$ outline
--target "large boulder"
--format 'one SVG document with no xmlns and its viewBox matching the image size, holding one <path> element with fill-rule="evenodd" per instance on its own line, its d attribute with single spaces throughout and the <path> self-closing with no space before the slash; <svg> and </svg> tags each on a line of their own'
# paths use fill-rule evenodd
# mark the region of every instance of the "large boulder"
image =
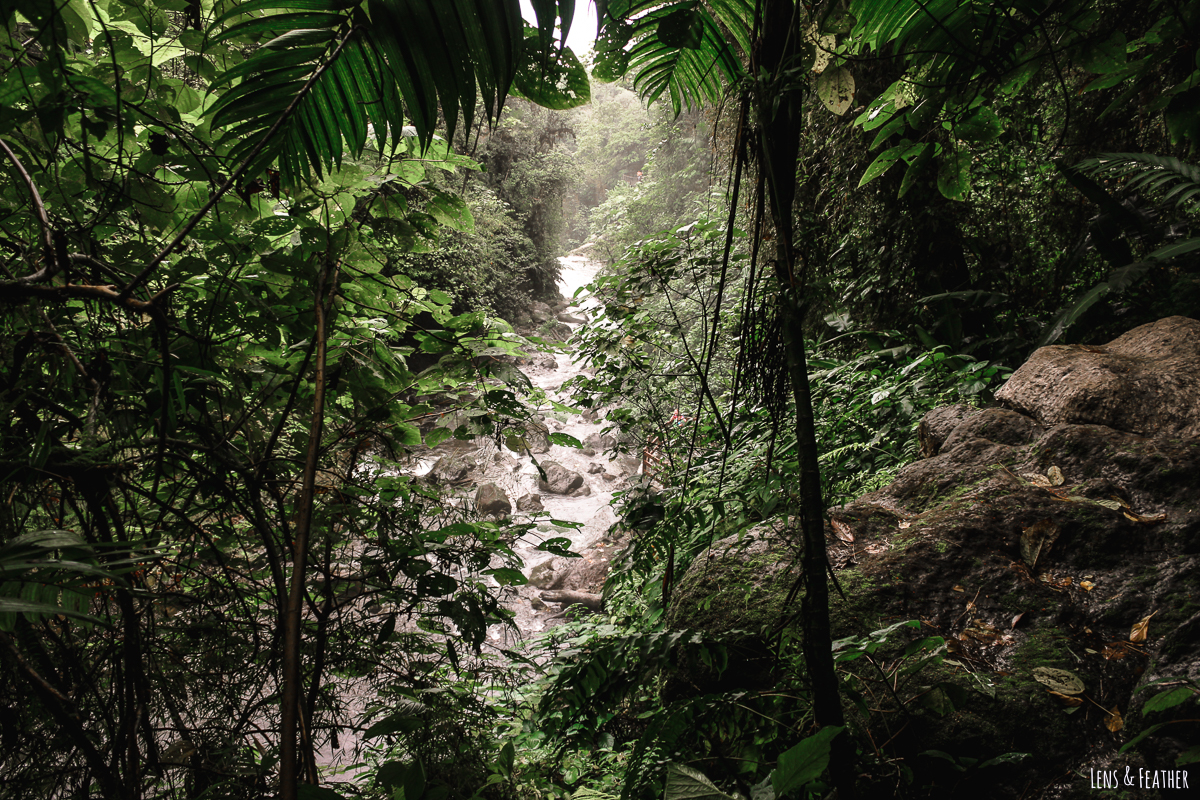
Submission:
<svg viewBox="0 0 1200 800">
<path fill-rule="evenodd" d="M 1072 345 L 1043 347 L 1034 353 L 996 395 L 998 400 L 1048 426 L 1064 423 L 1103 425 L 1112 429 L 1147 436 L 1195 437 L 1200 434 L 1200 321 L 1178 316 L 1137 327 L 1104 346 Z"/>
<path fill-rule="evenodd" d="M 565 342 L 570 339 L 573 334 L 571 327 L 568 324 L 556 320 L 546 323 L 541 327 L 540 331 L 543 338 L 553 341 Z"/>
<path fill-rule="evenodd" d="M 542 467 L 547 477 L 538 481 L 539 489 L 543 492 L 562 495 L 567 495 L 584 487 L 584 477 L 579 473 L 568 469 L 557 462 L 551 461 L 542 462 Z"/>
<path fill-rule="evenodd" d="M 1160 688 L 1143 689 L 1152 679 L 1200 679 L 1200 396 L 1195 394 L 1200 367 L 1200 322 L 1175 317 L 1135 330 L 1100 348 L 1067 347 L 1039 350 L 1002 391 L 1007 408 L 941 410 L 926 418 L 922 438 L 931 456 L 908 465 L 888 486 L 828 512 L 827 547 L 840 590 L 831 592 L 833 638 L 858 637 L 905 620 L 919 620 L 920 630 L 900 628 L 892 636 L 944 637 L 949 661 L 930 661 L 906 689 L 874 684 L 871 707 L 851 713 L 857 726 L 874 729 L 903 714 L 906 730 L 883 750 L 914 770 L 914 787 L 942 782 L 946 763 L 921 754 L 936 750 L 962 762 L 1024 752 L 1029 758 L 1005 766 L 1004 786 L 1025 787 L 1026 796 L 1073 797 L 1090 769 L 1175 769 L 1174 759 L 1187 742 L 1200 741 L 1194 702 L 1143 718 L 1140 709 Z M 761 631 L 766 617 L 788 618 L 782 605 L 795 578 L 788 572 L 795 533 L 781 525 L 753 536 L 725 538 L 697 558 L 679 583 L 668 614 L 673 625 L 713 631 Z M 1121 743 L 1173 714 L 1176 722 L 1146 739 L 1136 752 L 1118 753 Z M 874 652 L 875 663 L 903 663 L 903 640 Z M 761 681 L 750 664 L 741 688 L 755 688 Z M 1062 688 L 1075 680 L 1083 687 L 1078 695 Z M 871 672 L 847 665 L 863 682 Z"/>
<path fill-rule="evenodd" d="M 507 517 L 512 512 L 512 506 L 505 492 L 495 483 L 489 482 L 480 486 L 476 493 L 475 503 L 477 511 L 482 514 L 499 518 Z"/>
<path fill-rule="evenodd" d="M 928 458 L 937 455 L 943 443 L 962 419 L 969 414 L 974 413 L 977 409 L 966 405 L 957 404 L 935 408 L 923 417 L 917 429 L 917 434 L 922 456 Z"/>
</svg>

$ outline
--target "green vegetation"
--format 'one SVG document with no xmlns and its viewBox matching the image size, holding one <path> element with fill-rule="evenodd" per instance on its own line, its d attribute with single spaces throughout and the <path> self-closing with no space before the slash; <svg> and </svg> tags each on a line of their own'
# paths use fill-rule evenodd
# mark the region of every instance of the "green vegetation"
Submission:
<svg viewBox="0 0 1200 800">
<path fill-rule="evenodd" d="M 536 22 L 523 24 L 516 0 L 0 0 L 0 663 L 0 797 L 534 798 L 781 798 L 875 791 L 917 797 L 943 793 L 1023 754 L 947 756 L 955 783 L 927 783 L 882 744 L 896 737 L 894 715 L 985 728 L 989 745 L 1010 747 L 1010 732 L 984 724 L 983 699 L 1011 691 L 949 671 L 945 641 L 911 634 L 872 603 L 892 583 L 848 568 L 843 602 L 827 588 L 825 510 L 890 483 L 916 456 L 913 426 L 937 405 L 983 403 L 1033 347 L 1056 342 L 1094 342 L 1168 313 L 1197 315 L 1200 104 L 1195 3 L 1099 2 L 608 0 L 589 68 L 564 44 L 576 2 L 535 0 Z M 590 288 L 602 305 L 574 343 L 589 369 L 572 383 L 579 407 L 601 409 L 626 450 L 660 449 L 658 481 L 623 492 L 620 527 L 637 531 L 605 586 L 605 614 L 572 621 L 515 651 L 493 647 L 488 633 L 512 622 L 498 588 L 526 582 L 513 542 L 538 525 L 482 520 L 406 469 L 447 439 L 522 437 L 546 398 L 517 367 L 541 342 L 528 328 L 535 302 L 557 299 L 558 255 L 584 243 L 607 267 Z M 759 553 L 721 586 L 703 576 L 706 549 L 775 526 L 798 554 Z M 338 784 L 319 770 L 320 751 L 349 735 L 367 742 L 360 764 Z M 1030 638 L 1023 666 L 1059 666 L 1060 642 Z M 563 556 L 564 538 L 540 546 Z"/>
</svg>

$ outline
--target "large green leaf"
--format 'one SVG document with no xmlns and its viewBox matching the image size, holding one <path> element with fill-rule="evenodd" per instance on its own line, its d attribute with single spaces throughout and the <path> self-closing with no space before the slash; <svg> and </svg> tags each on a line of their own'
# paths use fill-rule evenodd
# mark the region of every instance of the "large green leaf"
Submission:
<svg viewBox="0 0 1200 800">
<path fill-rule="evenodd" d="M 532 47 L 528 49 L 529 54 L 515 78 L 514 92 L 542 106 L 558 110 L 570 109 L 588 103 L 590 99 L 590 87 L 587 72 L 570 48 L 564 48 L 556 53 L 552 59 L 548 60 L 538 57 Z M 538 34 L 533 28 L 527 28 L 526 40 L 536 40 Z"/>
<path fill-rule="evenodd" d="M 772 783 L 776 796 L 780 797 L 817 779 L 828 765 L 831 742 L 833 738 L 843 731 L 843 727 L 826 727 L 780 755 L 776 769 L 771 774 Z"/>
</svg>

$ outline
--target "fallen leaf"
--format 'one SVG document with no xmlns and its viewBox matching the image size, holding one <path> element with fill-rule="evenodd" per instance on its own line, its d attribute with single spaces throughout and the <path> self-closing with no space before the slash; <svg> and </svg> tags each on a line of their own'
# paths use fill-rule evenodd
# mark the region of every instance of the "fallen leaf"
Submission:
<svg viewBox="0 0 1200 800">
<path fill-rule="evenodd" d="M 1024 616 L 1024 612 L 1021 612 L 1012 617 L 1010 624 L 1010 629 L 1014 629 L 1018 623 L 1022 618 Z"/>
<path fill-rule="evenodd" d="M 1052 485 L 1056 486 L 1061 485 L 1065 482 L 1065 478 L 1059 467 L 1055 466 L 1051 466 L 1047 471 L 1046 475 Z"/>
<path fill-rule="evenodd" d="M 1094 502 L 1111 510 L 1118 510 L 1121 508 L 1121 504 L 1117 500 L 1097 499 Z"/>
<path fill-rule="evenodd" d="M 1032 669 L 1032 674 L 1035 680 L 1050 688 L 1053 692 L 1060 692 L 1066 695 L 1075 695 L 1082 694 L 1085 689 L 1085 683 L 1074 673 L 1063 669 L 1044 667 L 1040 667 Z"/>
<path fill-rule="evenodd" d="M 1126 643 L 1121 642 L 1106 644 L 1100 654 L 1108 660 L 1116 660 L 1123 659 L 1127 654 Z"/>
<path fill-rule="evenodd" d="M 1022 557 L 1032 570 L 1041 555 L 1048 550 L 1057 538 L 1059 534 L 1058 526 L 1050 520 L 1044 519 L 1036 522 L 1028 528 L 1023 529 L 1020 540 L 1020 548 Z"/>
<path fill-rule="evenodd" d="M 1095 584 L 1093 582 L 1086 580 L 1080 581 L 1080 587 L 1086 591 L 1090 591 L 1094 588 Z"/>
<path fill-rule="evenodd" d="M 1129 639 L 1132 642 L 1141 642 L 1146 641 L 1148 634 L 1148 624 L 1150 620 L 1157 612 L 1156 611 L 1140 620 L 1132 627 Z"/>
<path fill-rule="evenodd" d="M 836 536 L 840 540 L 846 542 L 851 542 L 855 541 L 854 535 L 849 525 L 836 519 L 832 519 L 831 523 Z"/>
<path fill-rule="evenodd" d="M 952 590 L 958 592 L 965 592 L 965 589 L 960 585 L 956 585 L 952 587 Z"/>
<path fill-rule="evenodd" d="M 1048 487 L 1052 485 L 1050 479 L 1043 475 L 1036 473 L 1023 473 L 1021 477 L 1025 478 L 1035 485 L 1042 487 Z"/>
<path fill-rule="evenodd" d="M 1049 693 L 1059 699 L 1065 706 L 1075 707 L 1083 704 L 1083 697 L 1072 696 L 1051 690 Z"/>
<path fill-rule="evenodd" d="M 898 524 L 899 529 L 906 529 L 910 527 L 911 523 L 907 521 L 902 521 Z"/>
<path fill-rule="evenodd" d="M 1115 706 L 1109 711 L 1109 716 L 1106 720 L 1106 726 L 1110 732 L 1117 732 L 1123 729 L 1123 718 L 1117 706 Z"/>
</svg>

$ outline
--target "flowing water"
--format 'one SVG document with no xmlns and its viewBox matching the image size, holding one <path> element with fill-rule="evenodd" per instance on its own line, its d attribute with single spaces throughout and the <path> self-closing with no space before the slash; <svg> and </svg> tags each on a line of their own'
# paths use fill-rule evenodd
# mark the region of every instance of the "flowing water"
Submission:
<svg viewBox="0 0 1200 800">
<path fill-rule="evenodd" d="M 590 560 L 607 560 L 603 547 L 594 547 L 616 520 L 612 507 L 614 493 L 626 488 L 628 473 L 637 471 L 631 460 L 598 450 L 594 456 L 588 456 L 580 449 L 552 444 L 548 453 L 519 456 L 483 438 L 472 455 L 477 465 L 469 485 L 453 491 L 461 504 L 473 503 L 477 486 L 491 481 L 504 490 L 513 506 L 513 522 L 534 522 L 539 526 L 516 543 L 513 549 L 524 563 L 524 574 L 546 569 L 554 557 L 536 548 L 544 539 L 562 537 L 571 540 L 571 549 Z M 506 593 L 505 605 L 514 613 L 515 631 L 509 626 L 495 626 L 489 630 L 489 643 L 498 647 L 510 647 L 518 640 L 543 631 L 560 610 L 540 602 L 538 586 L 528 584 Z M 568 351 L 554 354 L 553 369 L 544 358 L 538 360 L 544 365 L 521 367 L 533 384 L 559 403 L 571 405 L 571 397 L 559 387 L 584 371 Z M 539 491 L 535 457 L 541 465 L 550 460 L 582 475 L 590 493 L 584 496 L 565 496 Z M 560 293 L 568 299 L 594 279 L 601 265 L 581 256 L 561 257 Z M 582 442 L 605 427 L 603 420 L 587 421 L 582 414 L 566 414 L 543 408 L 544 422 L 550 432 L 566 433 Z M 318 763 L 325 771 L 353 762 L 360 740 L 355 736 L 343 734 L 336 750 L 326 741 L 318 752 Z M 539 494 L 546 515 L 531 516 L 516 509 L 516 500 L 526 494 Z M 349 702 L 349 714 L 361 716 L 372 697 L 364 696 Z M 409 473 L 415 475 L 425 474 L 434 466 L 435 458 L 416 461 Z M 567 312 L 576 314 L 595 303 L 581 293 L 576 306 Z M 583 523 L 577 528 L 555 525 L 551 520 Z"/>
</svg>

